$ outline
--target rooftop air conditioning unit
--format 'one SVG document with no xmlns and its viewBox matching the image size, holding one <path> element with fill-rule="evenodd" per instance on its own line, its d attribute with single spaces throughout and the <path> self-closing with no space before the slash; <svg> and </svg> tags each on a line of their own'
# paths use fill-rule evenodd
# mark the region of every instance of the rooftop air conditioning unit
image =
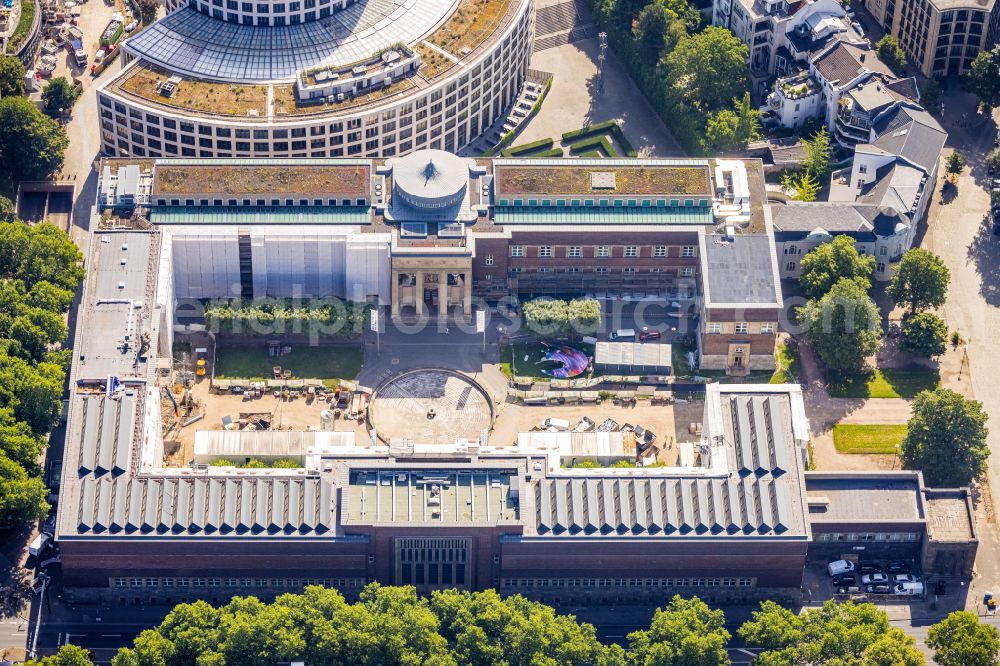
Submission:
<svg viewBox="0 0 1000 666">
<path fill-rule="evenodd" d="M 340 92 L 342 93 L 337 93 L 336 97 L 336 101 L 338 102 L 342 102 L 343 101 L 345 97 L 344 93 Z"/>
</svg>

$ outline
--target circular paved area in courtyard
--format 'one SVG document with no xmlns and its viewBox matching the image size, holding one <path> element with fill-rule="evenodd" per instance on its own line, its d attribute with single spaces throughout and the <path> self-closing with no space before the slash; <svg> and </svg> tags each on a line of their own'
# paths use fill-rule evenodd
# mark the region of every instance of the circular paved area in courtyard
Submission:
<svg viewBox="0 0 1000 666">
<path fill-rule="evenodd" d="M 437 369 L 422 369 L 404 373 L 388 380 L 375 391 L 369 411 L 369 423 L 375 428 L 380 439 L 386 442 L 406 439 L 416 443 L 449 444 L 461 439 L 478 439 L 481 429 L 491 427 L 493 416 L 492 404 L 485 390 L 468 377 L 449 371 Z M 434 414 L 433 419 L 428 416 L 432 409 Z"/>
</svg>

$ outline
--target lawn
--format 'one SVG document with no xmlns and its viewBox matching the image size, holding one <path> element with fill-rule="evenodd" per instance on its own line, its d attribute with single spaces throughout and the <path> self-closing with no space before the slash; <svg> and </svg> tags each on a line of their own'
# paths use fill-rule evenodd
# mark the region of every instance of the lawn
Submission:
<svg viewBox="0 0 1000 666">
<path fill-rule="evenodd" d="M 547 381 L 553 379 L 541 373 L 542 369 L 554 368 L 560 365 L 554 362 L 537 363 L 544 352 L 545 347 L 542 340 L 532 339 L 515 341 L 501 357 L 501 370 L 506 374 L 512 370 L 514 376 L 522 379 L 527 378 Z M 594 353 L 594 346 L 583 343 L 574 342 L 571 346 L 592 357 Z M 590 373 L 584 373 L 576 378 L 582 378 L 591 377 Z M 565 344 L 554 342 L 550 344 Z M 528 360 L 524 360 L 526 355 Z"/>
<path fill-rule="evenodd" d="M 877 425 L 855 424 L 840 424 L 833 427 L 833 437 L 836 450 L 841 453 L 852 454 L 895 454 L 907 432 L 907 425 Z"/>
<path fill-rule="evenodd" d="M 273 377 L 273 366 L 280 366 L 284 370 L 291 370 L 294 378 L 310 378 L 323 380 L 329 386 L 335 386 L 341 379 L 354 379 L 360 371 L 363 355 L 360 346 L 354 345 L 314 347 L 294 346 L 291 353 L 278 357 L 269 357 L 266 346 L 261 345 L 219 346 L 216 352 L 215 377 L 221 379 L 267 379 Z"/>
<path fill-rule="evenodd" d="M 775 352 L 776 368 L 769 381 L 770 384 L 775 384 L 798 383 L 801 372 L 800 360 L 797 345 L 785 343 L 777 345 Z"/>
<path fill-rule="evenodd" d="M 939 373 L 936 369 L 922 368 L 908 368 L 906 369 L 879 369 L 855 375 L 840 375 L 828 374 L 828 392 L 831 397 L 848 398 L 911 398 L 921 391 L 935 389 L 939 382 Z"/>
</svg>

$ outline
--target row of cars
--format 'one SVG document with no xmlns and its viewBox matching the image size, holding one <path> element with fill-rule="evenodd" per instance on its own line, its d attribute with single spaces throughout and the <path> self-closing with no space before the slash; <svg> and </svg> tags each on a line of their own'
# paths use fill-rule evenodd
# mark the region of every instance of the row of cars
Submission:
<svg viewBox="0 0 1000 666">
<path fill-rule="evenodd" d="M 837 594 L 874 594 L 908 596 L 924 596 L 924 583 L 918 575 L 911 573 L 909 564 L 902 561 L 890 561 L 883 567 L 880 563 L 869 562 L 857 563 L 844 559 L 831 562 L 826 566 Z"/>
</svg>

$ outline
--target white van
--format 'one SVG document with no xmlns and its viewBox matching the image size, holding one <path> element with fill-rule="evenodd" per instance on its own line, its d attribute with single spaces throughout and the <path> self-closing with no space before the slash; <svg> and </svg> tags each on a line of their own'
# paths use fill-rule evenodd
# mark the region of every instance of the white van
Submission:
<svg viewBox="0 0 1000 666">
<path fill-rule="evenodd" d="M 633 339 L 636 337 L 636 333 L 634 329 L 619 329 L 614 331 L 609 334 L 609 339 L 614 340 Z"/>
<path fill-rule="evenodd" d="M 570 424 L 566 419 L 552 418 L 547 418 L 542 423 L 542 429 L 550 431 L 568 431 L 570 428 Z"/>
<path fill-rule="evenodd" d="M 35 537 L 29 545 L 28 552 L 29 550 L 29 555 L 37 557 L 43 552 L 51 538 L 50 534 L 42 532 Z"/>
<path fill-rule="evenodd" d="M 852 573 L 855 569 L 855 565 L 853 562 L 846 560 L 839 560 L 828 563 L 828 571 L 830 576 L 834 576 L 847 573 Z"/>
<path fill-rule="evenodd" d="M 924 584 L 921 582 L 904 582 L 896 585 L 894 589 L 894 594 L 904 596 L 922 596 L 924 592 Z"/>
</svg>

